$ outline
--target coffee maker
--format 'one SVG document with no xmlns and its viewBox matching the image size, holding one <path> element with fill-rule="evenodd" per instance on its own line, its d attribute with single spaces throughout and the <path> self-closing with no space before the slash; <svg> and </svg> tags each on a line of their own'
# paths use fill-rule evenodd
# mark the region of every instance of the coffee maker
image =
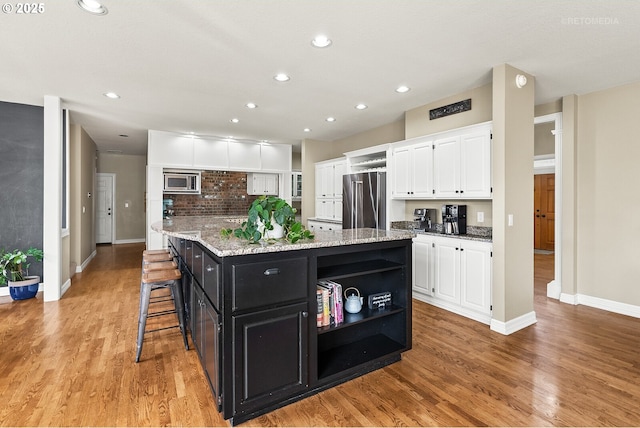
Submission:
<svg viewBox="0 0 640 428">
<path fill-rule="evenodd" d="M 466 205 L 443 205 L 442 208 L 443 233 L 453 235 L 466 234 L 466 230 L 467 222 L 466 218 L 467 214 Z"/>
<path fill-rule="evenodd" d="M 437 211 L 433 209 L 421 208 L 414 208 L 414 221 L 420 223 L 415 230 L 428 231 L 432 229 L 432 219 L 435 220 L 435 211 Z"/>
</svg>

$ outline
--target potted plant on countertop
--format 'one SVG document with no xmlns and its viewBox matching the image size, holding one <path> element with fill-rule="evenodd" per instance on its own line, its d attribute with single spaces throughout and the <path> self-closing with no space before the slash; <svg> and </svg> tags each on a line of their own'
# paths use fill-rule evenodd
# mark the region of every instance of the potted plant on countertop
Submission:
<svg viewBox="0 0 640 428">
<path fill-rule="evenodd" d="M 254 200 L 248 212 L 248 219 L 242 223 L 241 227 L 236 229 L 221 229 L 221 235 L 227 237 L 232 235 L 238 238 L 244 239 L 254 243 L 262 241 L 275 241 L 279 239 L 285 239 L 289 242 L 294 243 L 302 239 L 312 239 L 314 236 L 310 231 L 305 229 L 300 222 L 295 219 L 295 214 L 296 210 L 289 205 L 285 200 L 275 196 L 269 196 L 263 195 Z"/>
<path fill-rule="evenodd" d="M 35 297 L 38 291 L 39 284 L 40 280 L 40 276 L 28 276 L 28 269 L 30 265 L 28 261 L 30 258 L 36 261 L 41 261 L 43 258 L 43 250 L 32 247 L 25 251 L 19 250 L 15 250 L 8 252 L 4 250 L 0 250 L 0 285 L 8 285 L 11 297 L 15 300 L 22 300 Z"/>
</svg>

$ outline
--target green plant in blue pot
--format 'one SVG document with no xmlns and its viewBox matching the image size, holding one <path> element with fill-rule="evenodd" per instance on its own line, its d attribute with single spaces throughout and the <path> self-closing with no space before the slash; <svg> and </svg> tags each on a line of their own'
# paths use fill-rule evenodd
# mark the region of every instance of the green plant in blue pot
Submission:
<svg viewBox="0 0 640 428">
<path fill-rule="evenodd" d="M 32 247 L 26 250 L 0 251 L 0 286 L 8 285 L 11 297 L 15 300 L 21 300 L 35 297 L 38 291 L 40 276 L 29 276 L 28 271 L 31 261 L 41 261 L 44 255 L 42 250 Z"/>
</svg>

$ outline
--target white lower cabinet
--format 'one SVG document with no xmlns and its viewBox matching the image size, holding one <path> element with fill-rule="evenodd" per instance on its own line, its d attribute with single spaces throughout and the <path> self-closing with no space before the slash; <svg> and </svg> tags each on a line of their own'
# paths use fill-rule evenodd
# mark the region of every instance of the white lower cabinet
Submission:
<svg viewBox="0 0 640 428">
<path fill-rule="evenodd" d="M 418 235 L 413 241 L 413 289 L 415 298 L 486 324 L 491 322 L 491 261 L 492 243 L 430 235 Z"/>
</svg>

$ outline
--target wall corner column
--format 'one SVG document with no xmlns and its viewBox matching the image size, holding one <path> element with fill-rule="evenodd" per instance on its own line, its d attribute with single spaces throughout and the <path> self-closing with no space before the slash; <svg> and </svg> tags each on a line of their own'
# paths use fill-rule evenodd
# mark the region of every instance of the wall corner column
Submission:
<svg viewBox="0 0 640 428">
<path fill-rule="evenodd" d="M 533 184 L 535 77 L 506 64 L 502 64 L 493 68 L 493 102 L 492 113 L 493 135 L 492 145 L 493 195 L 493 274 L 492 297 L 493 311 L 491 329 L 503 334 L 510 334 L 535 323 L 533 264 Z M 519 74 L 527 78 L 526 84 L 519 88 L 516 84 L 516 78 Z"/>
<path fill-rule="evenodd" d="M 576 160 L 577 138 L 578 97 L 574 95 L 563 96 L 562 103 L 563 128 L 562 137 L 562 207 L 563 211 L 561 228 L 562 232 L 561 277 L 562 288 L 560 297 L 561 301 L 575 304 L 575 297 L 578 293 L 577 286 L 577 219 Z"/>
<path fill-rule="evenodd" d="M 62 143 L 62 115 L 61 98 L 54 96 L 44 96 L 44 196 L 43 207 L 44 211 L 43 238 L 43 245 L 44 257 L 43 262 L 44 302 L 60 300 L 62 286 L 61 281 L 62 239 L 61 235 L 62 221 Z"/>
</svg>

